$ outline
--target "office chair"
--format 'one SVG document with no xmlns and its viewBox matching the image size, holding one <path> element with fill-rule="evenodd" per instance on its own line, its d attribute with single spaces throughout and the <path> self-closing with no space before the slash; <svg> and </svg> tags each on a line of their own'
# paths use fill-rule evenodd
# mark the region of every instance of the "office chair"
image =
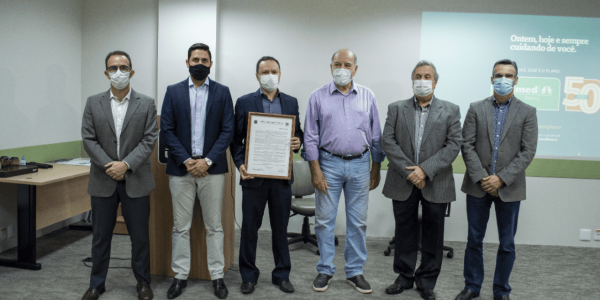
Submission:
<svg viewBox="0 0 600 300">
<path fill-rule="evenodd" d="M 421 220 L 422 222 L 422 207 L 423 206 L 419 205 L 418 217 L 419 239 L 418 247 L 418 251 L 421 251 L 422 227 Z M 395 239 L 395 235 L 390 241 L 388 246 L 384 253 L 385 256 L 390 256 L 391 252 L 395 247 L 396 240 Z M 447 256 L 449 258 L 453 258 L 454 256 L 454 249 L 451 247 L 444 245 L 443 246 L 443 251 L 448 251 Z M 451 203 L 448 203 L 447 209 L 445 217 L 450 217 Z"/>
<path fill-rule="evenodd" d="M 301 233 L 289 233 L 286 235 L 290 238 L 288 241 L 288 245 L 303 242 L 304 244 L 309 243 L 317 247 L 318 247 L 317 239 L 315 234 L 311 234 L 309 220 L 310 217 L 315 215 L 315 197 L 303 197 L 314 194 L 315 190 L 312 184 L 310 170 L 308 162 L 301 160 L 293 160 L 293 166 L 294 182 L 292 185 L 292 197 L 291 209 L 292 213 L 290 216 L 300 215 L 304 216 L 303 224 Z M 335 237 L 335 245 L 337 246 L 339 242 L 337 237 Z M 315 254 L 320 255 L 319 249 Z"/>
</svg>

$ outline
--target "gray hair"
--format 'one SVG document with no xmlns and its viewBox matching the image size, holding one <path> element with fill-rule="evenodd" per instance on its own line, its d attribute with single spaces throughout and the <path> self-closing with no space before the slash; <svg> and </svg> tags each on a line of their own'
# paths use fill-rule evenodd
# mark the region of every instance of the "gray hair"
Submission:
<svg viewBox="0 0 600 300">
<path fill-rule="evenodd" d="M 435 82 L 437 82 L 439 78 L 439 74 L 437 72 L 436 68 L 433 63 L 427 60 L 422 60 L 420 61 L 419 61 L 412 71 L 411 80 L 415 80 L 414 79 L 415 72 L 418 67 L 425 66 L 429 66 L 433 69 L 434 73 L 434 78 Z"/>
<path fill-rule="evenodd" d="M 353 55 L 354 59 L 354 65 L 357 65 L 357 58 L 355 54 L 355 53 L 350 50 L 346 48 L 338 50 L 334 53 L 331 59 L 331 64 L 333 64 L 335 58 L 338 54 L 341 51 L 345 50 L 349 52 L 349 53 Z"/>
<path fill-rule="evenodd" d="M 504 59 L 497 61 L 494 65 L 492 73 L 492 77 L 494 77 L 495 73 L 495 67 L 498 65 L 511 65 L 514 67 L 515 71 L 515 77 L 519 76 L 518 75 L 518 68 L 516 62 L 509 59 Z"/>
</svg>

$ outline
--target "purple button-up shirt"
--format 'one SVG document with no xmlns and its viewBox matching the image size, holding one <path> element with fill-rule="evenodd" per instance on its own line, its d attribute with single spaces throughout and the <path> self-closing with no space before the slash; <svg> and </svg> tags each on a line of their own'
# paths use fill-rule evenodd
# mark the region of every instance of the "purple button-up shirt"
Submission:
<svg viewBox="0 0 600 300">
<path fill-rule="evenodd" d="M 353 82 L 350 90 L 346 96 L 338 90 L 334 81 L 314 91 L 310 97 L 306 114 L 304 136 L 305 152 L 303 157 L 308 161 L 319 159 L 319 147 L 332 153 L 340 155 L 358 155 L 370 148 L 373 162 L 382 162 L 385 156 L 380 143 L 381 129 L 377 105 L 374 93 L 369 89 Z"/>
</svg>

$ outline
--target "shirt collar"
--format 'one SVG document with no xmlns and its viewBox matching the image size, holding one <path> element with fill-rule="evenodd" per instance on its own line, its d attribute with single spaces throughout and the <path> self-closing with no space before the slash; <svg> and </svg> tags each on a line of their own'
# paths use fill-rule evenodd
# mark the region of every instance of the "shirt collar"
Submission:
<svg viewBox="0 0 600 300">
<path fill-rule="evenodd" d="M 194 84 L 191 78 L 191 77 L 192 76 L 188 77 L 188 86 L 194 88 L 195 88 Z M 209 80 L 210 82 L 208 75 L 202 86 L 199 87 L 199 88 L 205 85 L 208 86 L 209 86 Z"/>
<path fill-rule="evenodd" d="M 416 97 L 417 96 L 413 96 L 413 98 L 415 105 L 416 108 L 422 108 L 418 103 L 418 101 Z M 435 97 L 432 97 L 432 98 L 429 103 L 424 107 L 427 108 L 431 107 L 431 106 L 434 101 Z"/>
<path fill-rule="evenodd" d="M 276 100 L 274 99 L 280 97 L 280 90 L 278 89 L 276 94 L 273 100 Z M 262 98 L 264 99 L 263 95 L 265 95 L 262 89 L 263 88 L 259 88 L 259 90 L 261 97 Z"/>
<path fill-rule="evenodd" d="M 495 96 L 492 96 L 492 102 L 494 105 L 501 106 L 510 105 L 512 101 L 513 97 L 509 98 L 510 99 L 502 104 L 499 104 L 495 98 Z"/>
<path fill-rule="evenodd" d="M 329 91 L 331 95 L 336 91 L 342 94 L 343 94 L 337 87 L 334 81 L 333 80 L 330 84 Z M 348 93 L 348 94 L 353 93 L 358 93 L 358 92 L 355 85 L 354 80 L 352 80 L 352 84 L 351 88 Z"/>
<path fill-rule="evenodd" d="M 121 102 L 117 101 L 117 97 L 112 93 L 112 88 L 110 91 L 110 99 L 113 100 L 114 100 L 120 103 L 124 103 L 128 101 L 130 99 L 131 95 L 132 88 L 130 87 L 129 91 L 126 96 L 125 96 Z"/>
</svg>

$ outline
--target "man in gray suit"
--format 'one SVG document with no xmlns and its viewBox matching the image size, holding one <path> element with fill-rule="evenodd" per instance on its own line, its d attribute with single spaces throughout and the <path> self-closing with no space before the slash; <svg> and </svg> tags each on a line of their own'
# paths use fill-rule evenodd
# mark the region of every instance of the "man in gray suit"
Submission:
<svg viewBox="0 0 600 300">
<path fill-rule="evenodd" d="M 522 102 L 513 95 L 513 88 L 518 82 L 518 70 L 516 62 L 506 59 L 495 62 L 491 79 L 494 89 L 493 96 L 471 104 L 464 121 L 462 152 L 467 171 L 463 179 L 462 191 L 467 194 L 468 240 L 464 262 L 465 288 L 455 299 L 470 299 L 478 297 L 484 277 L 482 246 L 492 203 L 495 207 L 500 243 L 494 277 L 493 292 L 495 300 L 508 300 L 511 288 L 508 282 L 516 256 L 514 242 L 516 232 L 520 201 L 526 199 L 525 170 L 535 156 L 538 137 L 538 128 L 535 108 Z"/>
<path fill-rule="evenodd" d="M 459 153 L 461 138 L 460 113 L 458 105 L 436 98 L 433 93 L 439 77 L 434 65 L 430 62 L 423 60 L 418 63 L 412 73 L 414 97 L 389 104 L 388 114 L 382 137 L 382 145 L 390 163 L 383 191 L 386 197 L 393 199 L 393 209 L 396 223 L 395 232 L 396 243 L 394 257 L 394 271 L 399 274 L 394 283 L 385 290 L 389 294 L 398 294 L 413 287 L 414 282 L 422 298 L 427 300 L 436 299 L 433 290 L 441 269 L 443 250 L 444 218 L 448 203 L 455 200 L 455 187 L 452 169 L 452 163 Z M 419 202 L 422 206 L 422 255 L 420 267 L 415 271 L 419 237 L 418 218 Z"/>
<path fill-rule="evenodd" d="M 122 206 L 122 212 L 132 244 L 132 254 L 131 267 L 137 281 L 138 300 L 153 299 L 153 294 L 151 288 L 149 238 L 149 228 L 148 224 L 150 208 L 149 195 L 155 186 L 149 157 L 153 151 L 158 134 L 157 115 L 154 99 L 130 89 L 129 79 L 136 73 L 132 70 L 130 55 L 122 51 L 115 51 L 108 54 L 105 61 L 105 74 L 112 86 L 108 91 L 89 97 L 86 104 L 82 122 L 82 131 L 83 145 L 91 160 L 91 164 L 88 191 L 91 197 L 93 233 L 92 254 L 93 263 L 89 290 L 83 295 L 83 300 L 96 300 L 105 290 L 105 282 L 109 264 L 112 233 L 115 226 L 119 202 Z"/>
</svg>

